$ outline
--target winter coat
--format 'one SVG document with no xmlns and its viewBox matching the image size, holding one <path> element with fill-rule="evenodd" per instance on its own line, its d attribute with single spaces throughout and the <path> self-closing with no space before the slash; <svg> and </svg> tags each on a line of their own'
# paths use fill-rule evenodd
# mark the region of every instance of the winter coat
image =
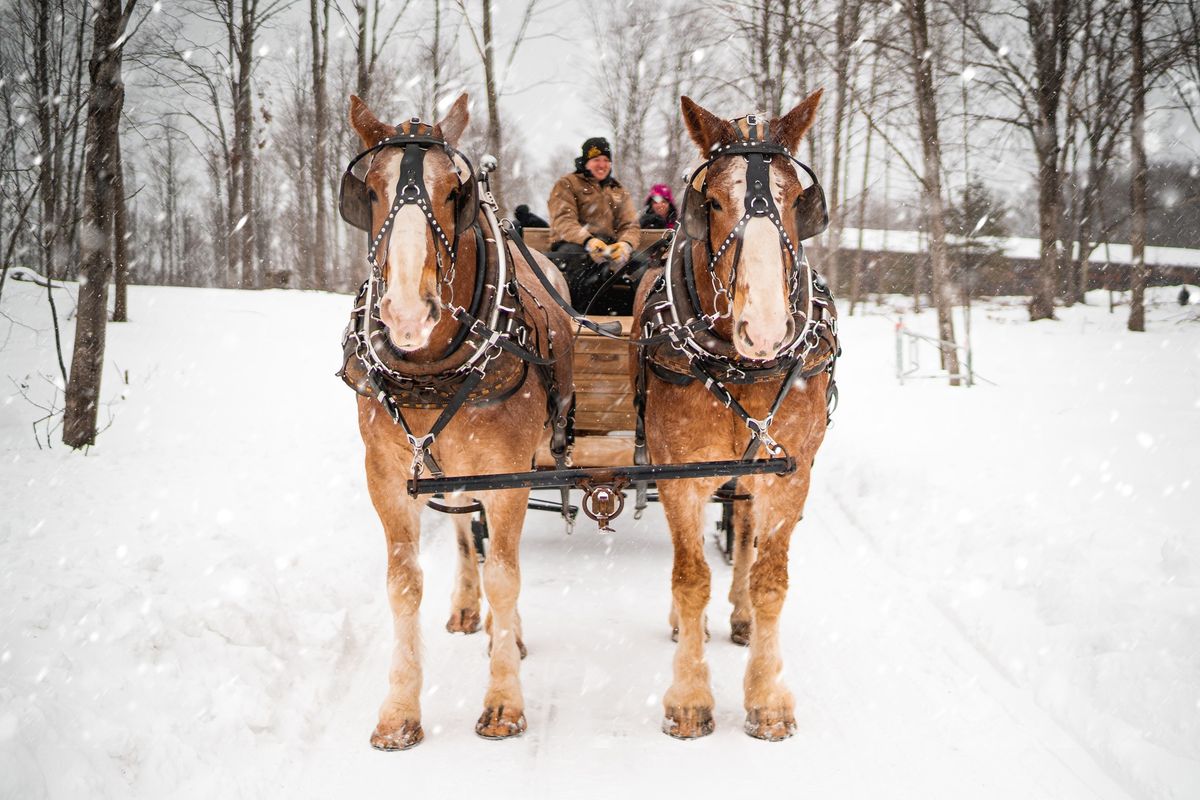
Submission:
<svg viewBox="0 0 1200 800">
<path fill-rule="evenodd" d="M 641 229 L 673 229 L 676 227 L 678 214 L 674 204 L 670 203 L 666 219 L 657 214 L 648 206 L 639 219 L 639 225 Z"/>
<path fill-rule="evenodd" d="M 610 176 L 600 183 L 589 174 L 571 173 L 560 178 L 553 187 L 548 202 L 550 218 L 551 238 L 553 242 L 563 241 L 583 245 L 592 237 L 609 238 L 626 242 L 635 251 L 639 245 L 640 235 L 636 211 L 629 194 L 620 183 Z"/>
</svg>

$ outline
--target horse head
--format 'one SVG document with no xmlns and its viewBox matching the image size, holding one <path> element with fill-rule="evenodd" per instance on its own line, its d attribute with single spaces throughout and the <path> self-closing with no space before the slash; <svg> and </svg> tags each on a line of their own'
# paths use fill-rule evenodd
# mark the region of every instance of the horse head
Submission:
<svg viewBox="0 0 1200 800">
<path fill-rule="evenodd" d="M 454 149 L 469 121 L 466 93 L 460 95 L 443 120 L 431 126 L 414 119 L 394 127 L 381 122 L 358 96 L 350 96 L 350 120 L 366 151 L 375 150 L 364 178 L 356 187 L 361 196 L 362 222 L 370 225 L 368 231 L 385 290 L 378 302 L 379 316 L 393 345 L 406 352 L 425 347 L 442 316 L 441 284 L 454 263 L 456 238 L 473 222 L 478 209 L 469 165 Z M 345 183 L 343 187 L 343 215 L 348 217 Z M 417 141 L 405 144 L 404 135 L 412 135 Z"/>
<path fill-rule="evenodd" d="M 728 334 L 739 355 L 752 360 L 771 360 L 797 336 L 797 316 L 803 324 L 803 309 L 797 310 L 796 298 L 801 291 L 810 296 L 812 286 L 800 286 L 805 277 L 800 241 L 822 231 L 826 220 L 823 195 L 814 175 L 810 186 L 803 186 L 793 157 L 800 140 L 813 124 L 821 94 L 819 89 L 778 120 L 752 116 L 729 121 L 719 118 L 685 96 L 680 99 L 685 123 L 706 164 L 691 177 L 685 202 L 685 233 L 706 243 L 712 281 L 696 280 L 698 294 L 719 313 L 730 315 Z"/>
</svg>

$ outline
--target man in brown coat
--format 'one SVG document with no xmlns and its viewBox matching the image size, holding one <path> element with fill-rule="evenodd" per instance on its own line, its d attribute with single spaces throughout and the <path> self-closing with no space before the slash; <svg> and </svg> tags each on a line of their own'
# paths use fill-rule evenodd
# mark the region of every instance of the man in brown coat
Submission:
<svg viewBox="0 0 1200 800">
<path fill-rule="evenodd" d="M 611 149 L 604 138 L 594 137 L 584 141 L 581 154 L 575 161 L 576 171 L 557 180 L 548 201 L 553 252 L 559 255 L 570 283 L 575 304 L 583 308 L 589 303 L 607 272 L 624 266 L 632 255 L 640 237 L 636 211 L 629 193 L 612 175 Z"/>
</svg>

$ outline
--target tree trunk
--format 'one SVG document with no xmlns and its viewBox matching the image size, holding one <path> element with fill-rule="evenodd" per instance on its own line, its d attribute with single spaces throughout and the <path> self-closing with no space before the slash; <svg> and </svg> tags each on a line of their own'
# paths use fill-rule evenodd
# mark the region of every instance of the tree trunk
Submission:
<svg viewBox="0 0 1200 800">
<path fill-rule="evenodd" d="M 494 67 L 494 40 L 492 26 L 491 0 L 482 0 L 483 19 L 482 24 L 485 81 L 488 109 L 487 146 L 488 152 L 499 158 L 501 154 L 502 138 L 498 107 L 498 92 Z M 503 200 L 501 174 L 504 170 L 498 170 L 490 173 L 489 180 L 492 194 L 501 211 L 506 208 Z"/>
<path fill-rule="evenodd" d="M 314 168 L 315 228 L 312 258 L 313 268 L 313 285 L 319 289 L 329 289 L 326 249 L 327 217 L 327 205 L 325 201 L 325 182 L 327 148 L 326 131 L 328 124 L 326 78 L 330 0 L 320 0 L 322 14 L 318 15 L 319 0 L 310 0 L 310 23 L 312 38 L 312 55 L 315 139 L 314 144 Z"/>
<path fill-rule="evenodd" d="M 858 206 L 858 221 L 857 254 L 850 284 L 850 315 L 854 314 L 857 304 L 862 301 L 862 281 L 865 268 L 864 240 L 866 201 L 869 186 L 870 162 L 874 127 L 867 124 L 865 150 L 862 162 L 863 168 L 861 187 Z M 877 86 L 879 59 L 879 52 L 876 51 L 871 70 L 871 90 L 867 106 L 873 114 L 877 96 Z"/>
<path fill-rule="evenodd" d="M 1029 308 L 1031 321 L 1043 319 L 1054 319 L 1054 301 L 1059 261 L 1058 254 L 1059 221 L 1061 216 L 1060 199 L 1060 184 L 1057 166 L 1057 146 L 1056 135 L 1050 131 L 1035 132 L 1039 162 L 1038 177 L 1038 211 L 1040 246 L 1039 270 Z"/>
<path fill-rule="evenodd" d="M 358 46 L 356 64 L 357 73 L 356 78 L 356 94 L 364 101 L 369 102 L 371 76 L 370 65 L 370 50 L 368 38 L 368 19 L 367 0 L 354 0 L 353 4 L 356 12 Z"/>
<path fill-rule="evenodd" d="M 241 226 L 240 237 L 243 287 L 262 288 L 261 276 L 256 264 L 255 245 L 255 233 L 254 172 L 255 156 L 253 144 L 254 129 L 251 76 L 255 30 L 258 23 L 254 18 L 257 6 L 256 0 L 244 0 L 242 7 L 241 41 L 238 50 L 238 96 L 235 108 L 235 127 L 240 166 L 241 216 L 238 221 Z"/>
<path fill-rule="evenodd" d="M 912 53 L 913 76 L 924 161 L 923 185 L 929 222 L 930 252 L 932 271 L 932 294 L 938 317 L 938 335 L 942 342 L 943 365 L 951 376 L 958 376 L 959 369 L 952 313 L 953 303 L 946 249 L 944 213 L 941 192 L 941 155 L 936 100 L 932 71 L 932 59 L 924 55 L 929 51 L 928 28 L 925 0 L 910 0 L 909 17 L 913 48 Z M 953 386 L 960 385 L 957 377 L 952 377 L 949 382 Z"/>
<path fill-rule="evenodd" d="M 94 41 L 89 67 L 91 86 L 88 107 L 84 188 L 82 259 L 74 349 L 66 392 L 63 441 L 74 449 L 94 444 L 106 333 L 108 280 L 112 265 L 113 243 L 114 177 L 119 165 L 116 147 L 124 95 L 121 68 L 123 45 L 117 44 L 125 29 L 135 0 L 131 1 L 123 14 L 119 0 L 99 0 L 94 21 Z"/>
<path fill-rule="evenodd" d="M 1070 38 L 1068 0 L 1052 0 L 1044 5 L 1034 0 L 1025 0 L 1026 12 L 1033 45 L 1034 68 L 1036 72 L 1036 101 L 1038 116 L 1031 129 L 1038 161 L 1040 260 L 1039 275 L 1029 307 L 1031 321 L 1054 318 L 1054 300 L 1062 260 L 1059 248 L 1062 212 L 1061 175 L 1058 167 L 1059 145 L 1058 118 Z"/>
<path fill-rule="evenodd" d="M 39 267 L 43 275 L 53 279 L 55 272 L 55 240 L 58 227 L 57 212 L 54 195 L 53 152 L 55 148 L 52 138 L 52 120 L 53 108 L 49 82 L 50 32 L 50 18 L 51 4 L 47 2 L 34 3 L 36 11 L 33 48 L 34 78 L 38 99 L 36 114 L 37 121 L 39 153 L 38 176 L 38 192 L 41 203 Z"/>
<path fill-rule="evenodd" d="M 1089 158 L 1087 184 L 1084 189 L 1078 236 L 1078 262 L 1075 269 L 1077 276 L 1078 302 L 1085 303 L 1090 279 L 1090 261 L 1091 251 L 1097 241 L 1098 222 L 1098 198 L 1102 189 L 1102 170 L 1099 160 L 1099 149 L 1096 136 L 1089 135 Z"/>
<path fill-rule="evenodd" d="M 434 12 L 433 31 L 430 50 L 430 78 L 431 82 L 429 111 L 428 120 L 434 120 L 438 119 L 438 99 L 442 91 L 443 73 L 444 68 L 441 48 L 442 22 L 441 14 L 442 8 L 442 0 L 434 0 Z"/>
<path fill-rule="evenodd" d="M 836 291 L 839 284 L 841 234 L 844 226 L 840 207 L 844 190 L 842 171 L 843 150 L 848 143 L 849 136 L 846 130 L 846 113 L 849 103 L 847 96 L 849 83 L 852 52 L 851 44 L 858 35 L 859 1 L 855 0 L 840 0 L 835 30 L 835 38 L 837 50 L 835 73 L 837 96 L 834 112 L 834 122 L 829 192 L 827 196 L 831 224 L 829 233 L 826 238 L 825 271 L 829 285 Z"/>
<path fill-rule="evenodd" d="M 1130 236 L 1133 276 L 1130 312 L 1127 327 L 1130 331 L 1141 332 L 1145 330 L 1144 295 L 1149 276 L 1145 263 L 1145 247 L 1147 220 L 1146 196 L 1147 172 L 1144 131 L 1145 115 L 1144 13 L 1144 0 L 1131 0 L 1132 29 L 1131 34 L 1132 69 L 1131 82 L 1132 104 L 1131 131 L 1131 166 L 1132 170 L 1131 193 L 1132 214 Z"/>
<path fill-rule="evenodd" d="M 113 224 L 114 268 L 115 292 L 113 322 L 124 322 L 128 321 L 127 300 L 127 289 L 129 278 L 127 236 L 127 211 L 125 198 L 123 157 L 121 151 L 119 135 L 113 143 L 114 162 L 113 167 L 113 201 L 114 207 Z"/>
</svg>

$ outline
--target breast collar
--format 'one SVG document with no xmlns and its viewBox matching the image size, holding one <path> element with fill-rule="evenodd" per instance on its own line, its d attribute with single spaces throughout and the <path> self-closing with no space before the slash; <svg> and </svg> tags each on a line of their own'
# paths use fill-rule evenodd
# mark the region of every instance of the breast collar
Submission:
<svg viewBox="0 0 1200 800">
<path fill-rule="evenodd" d="M 663 378 L 678 383 L 694 380 L 691 362 L 696 362 L 713 377 L 734 384 L 755 383 L 773 379 L 788 371 L 799 362 L 805 375 L 816 374 L 839 352 L 836 309 L 829 288 L 816 272 L 810 270 L 813 277 L 808 291 L 811 315 L 803 320 L 797 319 L 798 336 L 771 361 L 746 360 L 731 342 L 715 334 L 712 328 L 691 325 L 692 335 L 662 342 L 647 348 L 652 367 Z M 672 245 L 665 270 L 647 297 L 640 323 L 643 334 L 648 338 L 659 330 L 675 328 L 704 317 L 695 292 L 692 242 L 678 235 Z"/>
<path fill-rule="evenodd" d="M 810 362 L 827 338 L 836 341 L 836 315 L 828 288 L 813 269 L 803 248 L 803 240 L 823 231 L 829 221 L 823 191 L 813 170 L 792 156 L 784 146 L 769 140 L 768 120 L 756 114 L 730 121 L 736 138 L 711 150 L 708 158 L 692 171 L 685 189 L 684 204 L 659 288 L 663 296 L 648 306 L 657 318 L 656 328 L 691 323 L 697 333 L 672 344 L 676 351 L 705 363 L 735 382 L 748 382 L 752 375 L 764 380 L 787 370 L 797 361 Z M 738 354 L 732 343 L 715 335 L 712 328 L 719 319 L 732 315 L 733 296 L 746 226 L 754 217 L 768 220 L 778 231 L 781 255 L 788 263 L 789 297 L 796 334 L 770 362 L 751 361 Z M 743 215 L 715 249 L 711 240 L 711 220 L 707 191 L 709 170 L 721 157 L 740 156 L 746 160 L 746 192 L 743 199 Z M 794 241 L 783 226 L 783 213 L 777 206 L 771 189 L 770 166 L 774 160 L 784 160 L 803 172 L 811 182 L 798 199 L 794 213 L 798 238 Z M 695 249 L 702 249 L 715 296 L 713 313 L 704 314 L 696 287 Z M 716 274 L 716 264 L 734 247 L 730 285 L 725 287 Z M 695 326 L 697 320 L 707 324 Z"/>
<path fill-rule="evenodd" d="M 474 371 L 482 373 L 466 400 L 473 404 L 480 405 L 504 399 L 521 384 L 529 362 L 514 355 L 502 353 L 501 348 L 484 336 L 471 336 L 481 330 L 480 318 L 496 318 L 495 330 L 523 347 L 533 345 L 538 337 L 527 322 L 520 303 L 513 297 L 503 299 L 513 291 L 511 284 L 498 294 L 496 287 L 498 269 L 496 259 L 487 257 L 489 248 L 481 230 L 475 229 L 476 275 L 472 300 L 460 318 L 460 329 L 443 357 L 426 363 L 409 360 L 391 342 L 379 317 L 378 306 L 370 302 L 372 278 L 361 285 L 343 339 L 343 367 L 338 375 L 360 395 L 374 397 L 383 392 L 400 408 L 443 408 Z"/>
</svg>

